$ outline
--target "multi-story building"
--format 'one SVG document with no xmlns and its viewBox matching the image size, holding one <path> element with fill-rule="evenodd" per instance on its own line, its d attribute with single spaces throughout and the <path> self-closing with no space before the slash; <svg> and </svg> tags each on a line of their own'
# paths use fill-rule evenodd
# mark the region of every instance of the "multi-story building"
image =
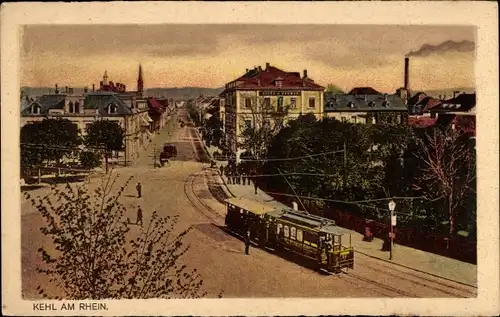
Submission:
<svg viewBox="0 0 500 317">
<path fill-rule="evenodd" d="M 123 158 L 125 164 L 132 162 L 138 157 L 139 150 L 147 145 L 152 136 L 150 128 L 153 121 L 148 115 L 148 108 L 147 101 L 137 97 L 137 94 L 125 91 L 125 85 L 118 85 L 107 82 L 107 73 L 106 71 L 98 91 L 89 91 L 85 89 L 83 93 L 74 93 L 73 88 L 67 88 L 65 92 L 60 92 L 56 83 L 55 94 L 43 95 L 32 102 L 21 111 L 21 126 L 35 121 L 39 121 L 45 118 L 58 118 L 67 119 L 73 122 L 84 136 L 86 132 L 86 128 L 94 121 L 103 119 L 117 122 L 125 131 Z"/>
<path fill-rule="evenodd" d="M 238 148 L 239 139 L 243 130 L 248 126 L 261 123 L 257 122 L 257 116 L 261 118 L 267 116 L 271 117 L 273 112 L 279 112 L 284 109 L 284 125 L 288 120 L 296 118 L 302 114 L 313 113 L 319 120 L 323 114 L 323 95 L 324 87 L 315 83 L 312 79 L 308 77 L 307 70 L 304 70 L 303 75 L 298 72 L 286 72 L 267 63 L 265 69 L 259 66 L 251 70 L 247 69 L 244 75 L 226 84 L 225 89 L 220 95 L 224 100 L 224 126 L 228 148 L 239 159 L 242 150 Z"/>
<path fill-rule="evenodd" d="M 400 123 L 407 122 L 408 112 L 408 108 L 402 98 L 397 94 L 382 94 L 369 87 L 356 88 L 347 94 L 325 94 L 325 117 L 334 118 L 340 121 L 345 122 L 366 124 L 391 123 Z M 386 122 L 389 118 L 394 119 L 396 122 Z M 397 116 L 386 116 L 391 113 Z M 361 92 L 365 92 L 365 94 L 358 94 Z"/>
</svg>

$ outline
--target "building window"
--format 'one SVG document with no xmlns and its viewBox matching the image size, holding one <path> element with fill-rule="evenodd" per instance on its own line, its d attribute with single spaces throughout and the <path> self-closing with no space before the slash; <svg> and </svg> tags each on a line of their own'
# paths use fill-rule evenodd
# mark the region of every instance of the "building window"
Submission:
<svg viewBox="0 0 500 317">
<path fill-rule="evenodd" d="M 69 104 L 69 113 L 74 113 L 74 107 L 73 102 L 70 101 Z"/>
<path fill-rule="evenodd" d="M 282 111 L 283 107 L 283 97 L 279 96 L 281 97 L 278 97 L 277 109 L 278 111 Z"/>
<path fill-rule="evenodd" d="M 85 123 L 85 131 L 89 131 L 88 130 L 92 124 L 93 123 Z"/>
<path fill-rule="evenodd" d="M 245 131 L 246 129 L 250 129 L 251 127 L 251 120 L 244 120 L 244 127 Z"/>
<path fill-rule="evenodd" d="M 279 235 L 282 230 L 283 225 L 282 224 L 278 224 L 277 227 L 277 234 Z"/>
<path fill-rule="evenodd" d="M 315 98 L 314 97 L 310 97 L 309 100 L 309 108 L 315 108 L 316 106 L 315 102 Z"/>
<path fill-rule="evenodd" d="M 398 114 L 397 117 L 397 123 L 400 124 L 402 123 L 402 118 L 400 114 Z"/>
<path fill-rule="evenodd" d="M 250 109 L 252 104 L 252 102 L 251 98 L 247 97 L 245 99 L 245 108 Z"/>
<path fill-rule="evenodd" d="M 111 114 L 115 114 L 117 112 L 117 108 L 116 104 L 112 103 L 108 105 L 108 113 Z"/>
<path fill-rule="evenodd" d="M 296 229 L 295 227 L 291 227 L 290 234 L 291 239 L 294 239 L 295 241 L 296 237 Z"/>
<path fill-rule="evenodd" d="M 345 117 L 341 117 L 341 122 L 347 122 L 347 118 Z"/>
<path fill-rule="evenodd" d="M 80 113 L 80 105 L 78 101 L 76 103 L 75 101 L 74 112 L 76 113 Z"/>
<path fill-rule="evenodd" d="M 264 107 L 269 108 L 271 104 L 271 101 L 269 97 L 265 97 L 264 100 Z"/>
<path fill-rule="evenodd" d="M 295 109 L 296 107 L 296 98 L 291 98 L 290 105 L 291 108 Z"/>
<path fill-rule="evenodd" d="M 356 116 L 354 116 L 349 119 L 351 119 L 351 123 L 357 123 L 357 119 Z"/>
<path fill-rule="evenodd" d="M 41 107 L 37 104 L 36 104 L 32 106 L 32 114 L 40 114 L 41 110 Z"/>
</svg>

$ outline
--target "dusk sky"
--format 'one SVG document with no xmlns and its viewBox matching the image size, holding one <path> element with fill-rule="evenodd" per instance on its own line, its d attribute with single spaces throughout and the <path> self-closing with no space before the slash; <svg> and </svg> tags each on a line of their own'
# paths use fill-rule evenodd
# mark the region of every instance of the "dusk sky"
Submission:
<svg viewBox="0 0 500 317">
<path fill-rule="evenodd" d="M 67 86 L 79 87 L 97 85 L 106 69 L 110 80 L 126 84 L 129 90 L 135 90 L 139 62 L 143 67 L 145 88 L 194 86 L 217 88 L 243 74 L 245 69 L 269 63 L 284 70 L 301 72 L 306 68 L 310 77 L 323 86 L 332 83 L 346 90 L 358 86 L 370 86 L 383 92 L 391 92 L 403 85 L 403 70 L 404 56 L 411 51 L 417 51 L 425 44 L 436 45 L 450 40 L 455 41 L 475 42 L 475 28 L 462 26 L 426 26 L 296 25 L 148 25 L 106 26 L 93 25 L 73 26 L 30 26 L 24 28 L 21 53 L 21 86 L 52 87 L 57 82 L 60 87 Z M 423 90 L 458 87 L 474 87 L 474 52 L 469 50 L 451 50 L 428 54 L 424 57 L 414 56 L 410 58 L 410 89 Z"/>
</svg>

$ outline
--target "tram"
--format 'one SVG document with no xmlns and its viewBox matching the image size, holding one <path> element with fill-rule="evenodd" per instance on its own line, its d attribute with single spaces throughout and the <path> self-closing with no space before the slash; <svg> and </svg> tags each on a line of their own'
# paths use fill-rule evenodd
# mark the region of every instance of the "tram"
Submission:
<svg viewBox="0 0 500 317">
<path fill-rule="evenodd" d="M 262 248 L 270 249 L 276 252 L 292 253 L 313 262 L 316 268 L 335 273 L 339 273 L 345 270 L 354 268 L 354 251 L 351 245 L 351 235 L 349 235 L 347 244 L 345 235 L 339 229 L 332 220 L 289 208 L 281 208 L 243 198 L 230 198 L 225 200 L 226 208 L 225 224 L 228 230 L 238 235 L 243 235 L 250 230 L 250 239 Z"/>
</svg>

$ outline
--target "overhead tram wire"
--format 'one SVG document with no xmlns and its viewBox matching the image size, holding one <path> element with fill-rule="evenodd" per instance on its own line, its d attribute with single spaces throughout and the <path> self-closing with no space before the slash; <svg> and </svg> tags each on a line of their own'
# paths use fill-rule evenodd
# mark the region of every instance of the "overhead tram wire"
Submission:
<svg viewBox="0 0 500 317">
<path fill-rule="evenodd" d="M 344 152 L 344 150 L 339 150 L 335 151 L 332 151 L 314 154 L 306 155 L 297 157 L 285 158 L 279 158 L 259 159 L 240 159 L 240 161 L 256 162 L 263 161 L 286 161 L 295 160 L 313 157 L 317 156 L 321 156 L 331 154 Z"/>
<path fill-rule="evenodd" d="M 282 196 L 293 197 L 298 197 L 303 199 L 318 200 L 339 203 L 356 205 L 360 207 L 364 207 L 389 212 L 389 209 L 382 208 L 374 206 L 361 204 L 364 202 L 381 201 L 382 199 L 365 200 L 359 201 L 344 201 L 331 199 L 323 198 L 308 196 L 295 195 L 283 193 L 273 192 L 264 192 L 267 194 Z M 395 198 L 396 199 L 417 199 L 422 198 L 428 200 L 424 195 L 420 197 L 398 197 L 384 198 L 384 200 Z M 397 213 L 410 216 L 414 216 L 407 213 L 399 212 Z"/>
</svg>

